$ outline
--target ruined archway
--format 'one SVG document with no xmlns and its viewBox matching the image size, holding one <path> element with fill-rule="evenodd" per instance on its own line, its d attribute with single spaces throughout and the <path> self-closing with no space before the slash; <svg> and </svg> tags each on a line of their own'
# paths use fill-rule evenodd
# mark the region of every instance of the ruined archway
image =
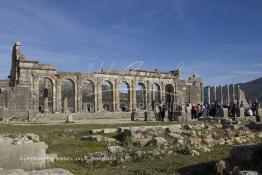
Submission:
<svg viewBox="0 0 262 175">
<path fill-rule="evenodd" d="M 39 99 L 38 110 L 39 112 L 44 113 L 49 112 L 53 112 L 53 84 L 52 80 L 46 77 L 40 77 L 38 80 Z"/>
<path fill-rule="evenodd" d="M 90 80 L 84 80 L 82 83 L 81 89 L 82 95 L 82 111 L 85 112 L 94 112 L 95 110 L 95 100 L 94 87 L 94 83 Z"/>
<path fill-rule="evenodd" d="M 113 85 L 110 81 L 106 80 L 103 80 L 102 83 L 102 99 L 103 109 L 106 111 L 110 111 L 112 112 L 114 108 L 113 105 Z"/>
<path fill-rule="evenodd" d="M 146 108 L 146 88 L 144 83 L 140 82 L 139 81 L 136 85 L 136 102 L 137 108 L 141 110 L 145 110 Z"/>
<path fill-rule="evenodd" d="M 153 106 L 155 106 L 159 104 L 161 104 L 161 90 L 160 92 L 161 88 L 160 90 L 160 85 L 156 83 L 155 82 L 152 86 L 152 102 Z"/>
<path fill-rule="evenodd" d="M 66 78 L 62 80 L 61 85 L 61 90 L 62 104 L 62 108 L 63 112 L 75 112 L 75 85 L 74 81 L 68 78 Z"/>
<path fill-rule="evenodd" d="M 126 111 L 130 111 L 130 86 L 127 82 L 123 81 L 122 80 L 119 84 L 119 90 L 120 110 L 125 112 Z"/>
</svg>

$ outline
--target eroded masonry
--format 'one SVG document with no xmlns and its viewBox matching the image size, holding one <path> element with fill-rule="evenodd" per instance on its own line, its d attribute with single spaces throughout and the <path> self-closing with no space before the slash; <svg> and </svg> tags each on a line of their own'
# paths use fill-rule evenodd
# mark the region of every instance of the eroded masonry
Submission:
<svg viewBox="0 0 262 175">
<path fill-rule="evenodd" d="M 155 105 L 164 103 L 174 107 L 183 106 L 190 103 L 194 103 L 198 104 L 203 102 L 203 84 L 201 79 L 194 75 L 187 80 L 181 80 L 179 70 L 167 72 L 137 70 L 119 71 L 104 71 L 92 73 L 64 72 L 58 71 L 53 65 L 47 64 L 41 64 L 37 61 L 30 60 L 21 53 L 21 46 L 18 41 L 13 47 L 11 71 L 10 70 L 9 80 L 1 80 L 0 85 L 1 89 L 0 94 L 0 102 L 2 117 L 26 119 L 33 117 L 41 117 L 48 116 L 50 119 L 62 117 L 64 113 L 77 113 L 79 117 L 109 117 L 124 116 L 131 111 L 153 111 Z"/>
<path fill-rule="evenodd" d="M 91 73 L 65 72 L 58 71 L 52 64 L 41 64 L 37 61 L 34 61 L 24 56 L 21 51 L 21 46 L 18 41 L 13 48 L 11 69 L 9 79 L 0 81 L 0 117 L 10 119 L 41 119 L 46 118 L 51 120 L 62 119 L 70 112 L 74 117 L 79 119 L 92 118 L 129 117 L 132 110 L 143 115 L 146 110 L 147 115 L 152 115 L 156 105 L 160 104 L 164 104 L 173 110 L 182 112 L 183 107 L 189 104 L 202 104 L 204 101 L 204 92 L 202 80 L 197 76 L 193 75 L 186 80 L 181 80 L 179 70 L 167 72 L 138 70 L 116 71 L 104 71 Z"/>
</svg>

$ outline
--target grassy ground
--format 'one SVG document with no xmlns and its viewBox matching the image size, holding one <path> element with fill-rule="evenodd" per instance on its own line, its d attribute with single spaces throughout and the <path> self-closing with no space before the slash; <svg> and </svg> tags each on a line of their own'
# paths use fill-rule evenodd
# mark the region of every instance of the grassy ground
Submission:
<svg viewBox="0 0 262 175">
<path fill-rule="evenodd" d="M 76 124 L 45 125 L 39 125 L 35 124 L 31 125 L 0 125 L 0 134 L 7 133 L 34 133 L 39 135 L 41 140 L 47 143 L 49 147 L 47 151 L 50 153 L 58 154 L 59 157 L 68 158 L 73 158 L 73 160 L 67 161 L 58 161 L 51 167 L 63 168 L 68 170 L 77 175 L 96 174 L 106 175 L 115 174 L 135 174 L 139 175 L 156 174 L 168 174 L 182 172 L 187 172 L 187 169 L 194 165 L 202 163 L 206 163 L 196 168 L 204 169 L 202 168 L 210 169 L 210 165 L 213 165 L 214 161 L 219 160 L 228 156 L 230 147 L 224 146 L 215 148 L 212 152 L 199 155 L 201 156 L 194 157 L 178 154 L 172 157 L 168 156 L 165 156 L 152 159 L 145 157 L 143 157 L 137 160 L 115 165 L 106 165 L 86 166 L 81 158 L 91 152 L 102 151 L 106 151 L 107 143 L 98 143 L 83 141 L 79 138 L 84 135 L 90 135 L 89 130 L 95 128 L 116 128 L 122 126 L 154 125 L 164 124 L 155 122 L 153 123 L 125 124 L 104 125 Z M 111 138 L 113 135 L 108 134 Z"/>
</svg>

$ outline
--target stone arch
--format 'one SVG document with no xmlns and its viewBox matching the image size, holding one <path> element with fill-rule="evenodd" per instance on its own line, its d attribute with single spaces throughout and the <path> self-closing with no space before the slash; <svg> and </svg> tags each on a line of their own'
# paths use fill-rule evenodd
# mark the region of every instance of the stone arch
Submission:
<svg viewBox="0 0 262 175">
<path fill-rule="evenodd" d="M 38 111 L 42 113 L 52 112 L 54 111 L 53 106 L 54 108 L 54 100 L 53 96 L 54 92 L 54 87 L 53 89 L 54 82 L 50 77 L 46 76 L 39 76 L 37 80 L 38 98 Z"/>
<path fill-rule="evenodd" d="M 161 104 L 161 87 L 159 83 L 153 83 L 152 86 L 152 105 L 155 106 L 159 104 Z"/>
<path fill-rule="evenodd" d="M 81 84 L 82 103 L 82 111 L 87 112 L 95 112 L 95 91 L 94 82 L 92 80 L 88 79 L 84 79 Z"/>
<path fill-rule="evenodd" d="M 130 108 L 131 99 L 130 98 L 130 87 L 131 89 L 130 83 L 126 82 L 128 81 L 123 80 L 119 82 L 119 97 L 120 105 L 119 107 L 121 111 L 128 111 L 132 110 Z"/>
<path fill-rule="evenodd" d="M 110 112 L 114 111 L 114 107 L 113 104 L 114 106 L 113 100 L 114 102 L 113 92 L 114 88 L 113 90 L 113 83 L 109 80 L 103 80 L 101 84 L 102 94 L 101 93 L 102 97 L 102 105 L 104 110 L 106 111 L 110 111 Z"/>
<path fill-rule="evenodd" d="M 136 85 L 136 105 L 137 105 L 136 107 L 141 110 L 145 110 L 146 108 L 146 86 L 144 82 L 137 82 Z"/>
<path fill-rule="evenodd" d="M 66 78 L 66 77 L 61 80 L 61 91 L 62 107 L 62 111 L 65 112 L 74 112 L 76 111 L 75 102 L 76 104 L 75 96 L 76 86 L 75 81 L 71 78 Z"/>
</svg>

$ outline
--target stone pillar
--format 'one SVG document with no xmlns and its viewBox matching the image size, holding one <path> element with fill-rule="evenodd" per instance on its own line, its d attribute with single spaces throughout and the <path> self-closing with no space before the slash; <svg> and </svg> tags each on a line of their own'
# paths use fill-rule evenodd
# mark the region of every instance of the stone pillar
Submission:
<svg viewBox="0 0 262 175">
<path fill-rule="evenodd" d="M 119 92 L 120 94 L 119 89 L 119 85 L 118 80 L 115 80 L 115 111 L 120 111 L 120 99 Z"/>
<path fill-rule="evenodd" d="M 217 100 L 216 93 L 216 86 L 214 86 L 212 87 L 211 98 L 211 102 L 213 102 L 213 103 Z"/>
<path fill-rule="evenodd" d="M 93 86 L 94 98 L 94 112 L 97 112 L 98 110 L 98 93 L 97 89 L 98 91 L 97 85 L 98 87 L 97 82 L 94 82 L 94 86 L 93 84 L 94 88 Z"/>
<path fill-rule="evenodd" d="M 44 78 L 44 88 L 43 101 L 44 99 L 43 108 L 44 112 L 49 112 L 48 99 L 49 90 L 48 87 L 48 79 L 46 78 Z"/>
<path fill-rule="evenodd" d="M 218 88 L 219 94 L 219 100 L 222 105 L 223 103 L 223 97 L 222 86 L 220 84 Z"/>
<path fill-rule="evenodd" d="M 102 94 L 102 84 L 101 80 L 98 79 L 97 82 L 97 107 L 98 111 L 103 111 L 103 107 Z"/>
<path fill-rule="evenodd" d="M 233 103 L 235 99 L 235 89 L 234 84 L 231 84 L 229 88 L 230 90 L 230 103 Z"/>
<path fill-rule="evenodd" d="M 57 99 L 56 92 L 57 92 L 56 87 L 56 81 L 55 81 L 53 82 L 52 83 L 52 112 L 55 112 L 56 111 L 56 107 L 58 107 L 56 105 L 57 101 L 56 97 Z"/>
<path fill-rule="evenodd" d="M 150 110 L 155 110 L 153 109 L 152 108 L 152 85 L 148 80 L 146 86 L 147 100 L 147 109 Z"/>
<path fill-rule="evenodd" d="M 78 86 L 79 88 L 78 84 L 77 79 L 74 83 L 75 94 L 74 92 L 75 96 L 74 110 L 74 113 L 78 112 L 78 101 L 79 103 L 78 95 L 79 91 Z"/>
<path fill-rule="evenodd" d="M 57 79 L 56 88 L 57 89 L 56 94 L 56 98 L 57 96 L 56 101 L 57 101 L 56 104 L 57 105 L 56 108 L 56 112 L 61 112 L 62 102 L 62 97 L 60 96 L 62 96 L 61 92 L 62 94 L 61 89 L 61 80 L 59 79 Z"/>
<path fill-rule="evenodd" d="M 77 79 L 77 105 L 78 109 L 77 107 L 77 112 L 82 112 L 83 111 L 82 98 L 82 83 L 80 78 L 78 76 Z"/>
<path fill-rule="evenodd" d="M 208 104 L 210 104 L 211 100 L 210 102 L 210 88 L 208 85 L 206 88 L 206 94 L 205 92 L 206 96 L 205 100 L 207 101 L 204 101 Z"/>
<path fill-rule="evenodd" d="M 116 92 L 117 90 L 115 85 L 113 81 L 112 82 L 112 97 L 113 95 L 112 107 L 113 107 L 112 111 L 116 111 Z"/>
<path fill-rule="evenodd" d="M 239 102 L 240 104 L 240 85 L 237 85 L 236 88 L 236 98 Z"/>
<path fill-rule="evenodd" d="M 225 86 L 225 102 L 228 106 L 230 103 L 230 93 L 229 86 L 227 83 Z"/>
<path fill-rule="evenodd" d="M 133 99 L 129 101 L 132 101 L 132 110 L 136 110 L 136 104 L 137 106 L 136 97 L 136 82 L 134 79 L 131 83 L 131 88 L 132 94 L 131 98 Z"/>
<path fill-rule="evenodd" d="M 166 103 L 166 97 L 165 86 L 162 82 L 161 87 L 161 91 L 162 95 L 161 93 L 162 100 L 161 98 L 161 103 Z"/>
<path fill-rule="evenodd" d="M 131 86 L 129 82 L 129 86 L 128 89 L 129 87 L 128 92 L 128 101 L 129 99 L 128 104 L 129 102 L 128 110 L 131 111 L 132 111 L 133 103 L 132 96 L 133 98 L 132 88 L 132 84 Z M 136 86 L 134 90 L 136 91 Z M 136 96 L 135 97 L 136 99 Z"/>
</svg>

